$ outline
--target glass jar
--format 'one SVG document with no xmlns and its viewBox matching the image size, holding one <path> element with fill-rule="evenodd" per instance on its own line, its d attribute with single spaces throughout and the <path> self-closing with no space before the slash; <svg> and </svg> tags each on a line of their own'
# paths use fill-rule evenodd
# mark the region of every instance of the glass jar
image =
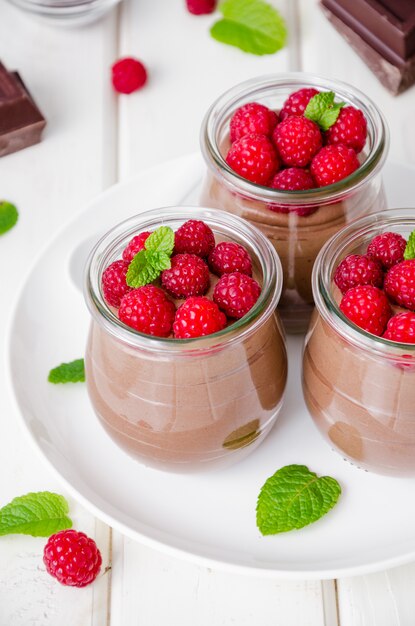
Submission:
<svg viewBox="0 0 415 626">
<path fill-rule="evenodd" d="M 67 26 L 74 26 L 89 23 L 100 19 L 103 15 L 117 4 L 121 0 L 8 0 L 13 4 L 23 10 L 37 17 L 42 18 L 52 24 Z"/>
<path fill-rule="evenodd" d="M 333 282 L 333 276 L 338 263 L 348 254 L 364 254 L 374 236 L 387 231 L 397 232 L 406 237 L 415 229 L 415 209 L 383 211 L 376 216 L 360 219 L 340 232 L 327 243 L 318 256 L 313 272 L 312 282 L 316 308 L 306 337 L 303 361 L 303 388 L 305 400 L 314 421 L 323 435 L 335 449 L 352 462 L 363 468 L 381 473 L 401 475 L 415 475 L 415 344 L 400 344 L 370 334 L 354 325 L 339 309 L 341 294 Z"/>
<path fill-rule="evenodd" d="M 293 333 L 306 331 L 313 307 L 311 280 L 312 268 L 317 255 L 324 243 L 346 224 L 359 217 L 384 209 L 386 205 L 380 173 L 388 151 L 388 132 L 384 118 L 373 102 L 358 90 L 342 82 L 302 73 L 289 73 L 257 78 L 240 84 L 223 94 L 210 108 L 203 122 L 201 132 L 201 147 L 207 168 L 200 201 L 202 205 L 216 207 L 245 218 L 260 229 L 270 240 L 277 250 L 283 266 L 284 278 L 283 290 L 279 305 L 281 317 L 287 331 Z M 225 157 L 230 146 L 229 133 L 229 122 L 235 110 L 248 102 L 258 102 L 278 111 L 289 94 L 303 87 L 312 87 L 324 91 L 334 91 L 338 99 L 363 111 L 367 121 L 368 135 L 366 145 L 361 155 L 362 166 L 346 179 L 332 185 L 307 191 L 280 191 L 252 183 L 236 174 L 226 163 Z"/>
<path fill-rule="evenodd" d="M 119 224 L 102 238 L 91 253 L 86 272 L 85 296 L 92 318 L 85 360 L 88 392 L 97 416 L 113 440 L 130 454 L 150 466 L 176 471 L 191 471 L 231 464 L 253 450 L 271 430 L 282 404 L 287 372 L 287 360 L 284 337 L 278 317 L 275 312 L 282 288 L 282 270 L 277 254 L 264 236 L 241 219 L 216 210 L 190 208 L 167 208 L 148 211 Z M 242 244 L 249 252 L 253 261 L 253 274 L 262 286 L 261 294 L 256 304 L 246 316 L 219 332 L 205 337 L 183 340 L 158 338 L 142 334 L 123 324 L 103 300 L 101 282 L 103 270 L 120 255 L 130 239 L 139 232 L 152 231 L 163 224 L 176 230 L 187 219 L 200 219 L 210 225 L 217 241 L 228 240 Z"/>
</svg>

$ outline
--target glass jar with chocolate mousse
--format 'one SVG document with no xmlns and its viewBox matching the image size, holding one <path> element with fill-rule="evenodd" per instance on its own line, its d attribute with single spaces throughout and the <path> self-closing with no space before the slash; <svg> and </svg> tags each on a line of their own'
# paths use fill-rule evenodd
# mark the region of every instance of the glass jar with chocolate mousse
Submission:
<svg viewBox="0 0 415 626">
<path fill-rule="evenodd" d="M 262 233 L 240 218 L 212 209 L 186 207 L 151 210 L 119 224 L 102 238 L 91 253 L 86 272 L 85 295 L 92 318 L 85 360 L 87 387 L 93 407 L 102 425 L 113 440 L 128 453 L 147 465 L 166 470 L 182 472 L 197 471 L 231 464 L 247 455 L 261 443 L 274 425 L 282 405 L 287 373 L 287 359 L 284 336 L 276 309 L 282 289 L 282 270 L 278 255 Z M 175 248 L 171 260 L 172 268 L 177 266 L 179 255 L 198 267 L 205 264 L 209 279 L 202 297 L 187 299 L 160 293 L 167 283 L 162 274 L 150 286 L 156 298 L 168 298 L 168 312 L 173 309 L 174 325 L 162 331 L 165 336 L 152 336 L 133 327 L 124 321 L 135 310 L 131 300 L 140 290 L 134 288 L 121 298 L 119 309 L 109 304 L 102 277 L 108 267 L 120 267 L 130 242 L 140 234 L 148 236 L 161 227 L 171 228 L 175 234 Z M 257 299 L 247 313 L 234 319 L 217 310 L 219 330 L 203 336 L 189 336 L 181 326 L 176 326 L 180 310 L 187 304 L 203 301 L 203 306 L 217 307 L 216 290 L 224 275 L 214 267 L 213 257 L 206 258 L 206 251 L 196 260 L 192 254 L 178 254 L 178 229 L 190 223 L 195 230 L 194 219 L 212 234 L 212 246 L 237 246 L 249 260 L 248 276 L 235 272 L 225 275 L 259 285 Z M 193 309 L 187 321 L 191 326 L 199 310 Z M 106 288 L 118 287 L 113 275 Z M 157 317 L 159 310 L 150 303 L 151 314 Z M 242 300 L 248 293 L 243 289 Z"/>
<path fill-rule="evenodd" d="M 284 282 L 279 308 L 286 330 L 291 333 L 306 331 L 313 307 L 311 275 L 314 262 L 320 249 L 331 236 L 352 220 L 385 209 L 385 199 L 381 177 L 381 171 L 388 149 L 388 132 L 384 118 L 374 103 L 363 93 L 343 82 L 300 73 L 291 73 L 261 77 L 239 84 L 222 95 L 213 103 L 203 122 L 201 132 L 201 147 L 207 169 L 200 200 L 202 205 L 216 207 L 244 218 L 259 228 L 268 238 L 277 250 L 283 266 Z M 316 131 L 311 121 L 306 121 L 298 130 L 298 122 L 287 122 L 288 117 L 304 115 L 306 105 L 315 94 L 334 91 L 336 101 L 342 108 L 334 130 L 323 131 L 325 119 L 315 147 L 307 145 L 310 157 L 305 159 L 301 145 L 299 158 L 287 149 L 282 160 L 283 146 L 297 131 L 304 134 L 306 143 L 310 132 Z M 243 142 L 242 132 L 267 133 L 277 152 L 277 175 L 268 179 L 268 173 L 275 173 L 275 164 L 264 177 L 252 175 L 250 181 L 243 173 L 250 167 L 261 149 L 266 150 L 254 136 L 254 144 L 242 146 L 245 169 L 236 162 L 241 154 L 228 158 L 237 138 Z M 353 172 L 342 179 L 330 177 L 333 172 L 330 152 L 340 151 L 337 164 L 341 169 L 345 151 L 347 159 L 352 145 L 355 164 Z M 344 142 L 348 145 L 344 148 L 329 148 L 324 165 L 329 176 L 318 184 L 313 176 L 313 167 L 318 170 L 329 142 L 334 144 Z M 320 147 L 323 151 L 314 165 L 309 159 Z M 267 108 L 274 118 L 266 117 L 266 112 L 259 110 L 257 104 Z M 242 111 L 236 125 L 234 115 L 243 107 Z M 364 136 L 356 126 L 362 120 Z M 267 155 L 262 153 L 258 160 L 266 161 Z M 250 103 L 256 103 L 251 115 Z M 260 163 L 255 163 L 255 168 L 262 167 Z M 338 181 L 330 184 L 326 181 L 334 180 Z"/>
<path fill-rule="evenodd" d="M 358 220 L 337 234 L 324 246 L 316 261 L 312 278 L 313 293 L 316 305 L 306 338 L 303 360 L 303 388 L 306 404 L 316 425 L 330 445 L 344 457 L 361 468 L 391 475 L 415 475 L 415 258 L 415 247 L 408 260 L 406 244 L 415 227 L 415 211 L 395 209 Z"/>
</svg>

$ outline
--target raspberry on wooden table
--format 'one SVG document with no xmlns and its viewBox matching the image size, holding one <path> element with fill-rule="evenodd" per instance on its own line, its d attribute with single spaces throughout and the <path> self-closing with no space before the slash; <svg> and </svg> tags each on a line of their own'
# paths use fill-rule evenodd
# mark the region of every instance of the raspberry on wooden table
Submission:
<svg viewBox="0 0 415 626">
<path fill-rule="evenodd" d="M 208 14 L 212 13 L 216 8 L 217 0 L 186 0 L 187 8 L 189 12 L 195 15 L 199 15 Z"/>
<path fill-rule="evenodd" d="M 209 269 L 205 261 L 195 254 L 177 254 L 171 258 L 171 268 L 163 271 L 161 275 L 162 286 L 172 295 L 177 298 L 185 298 L 191 296 L 200 296 L 206 293 L 210 284 L 210 278 Z"/>
<path fill-rule="evenodd" d="M 324 147 L 316 154 L 312 160 L 310 170 L 316 182 L 320 187 L 330 185 L 344 179 L 358 169 L 360 165 L 354 149 L 339 144 L 337 145 L 329 145 Z"/>
<path fill-rule="evenodd" d="M 242 177 L 252 182 L 262 185 L 266 185 L 274 174 L 279 169 L 280 163 L 276 150 L 270 139 L 263 135 L 252 134 L 245 135 L 240 139 L 233 143 L 226 157 L 226 161 L 233 170 Z"/>
<path fill-rule="evenodd" d="M 384 292 L 378 288 L 371 285 L 365 285 L 350 288 L 343 297 L 340 304 L 340 309 L 351 321 L 364 330 L 375 335 L 380 336 L 384 333 L 387 323 L 392 314 L 392 310 L 388 300 Z"/>
<path fill-rule="evenodd" d="M 215 245 L 214 233 L 210 227 L 202 221 L 198 220 L 189 220 L 182 224 L 175 233 L 175 240 L 174 253 L 185 253 L 194 254 L 203 257 L 207 257 Z"/>
<path fill-rule="evenodd" d="M 174 304 L 167 296 L 162 289 L 150 284 L 132 290 L 122 298 L 118 314 L 121 321 L 127 325 L 142 333 L 154 336 L 164 337 L 168 337 L 171 332 L 176 310 Z"/>
<path fill-rule="evenodd" d="M 386 275 L 384 283 L 384 291 L 392 300 L 401 306 L 415 312 L 415 259 L 409 259 L 399 263 L 390 268 Z"/>
<path fill-rule="evenodd" d="M 123 261 L 130 263 L 136 254 L 145 248 L 145 242 L 151 233 L 147 231 L 145 231 L 133 237 L 128 244 L 124 250 L 122 254 Z"/>
<path fill-rule="evenodd" d="M 398 233 L 390 232 L 385 232 L 375 237 L 368 246 L 367 255 L 380 263 L 385 269 L 389 269 L 394 265 L 404 260 L 404 253 L 407 243 L 404 237 Z"/>
<path fill-rule="evenodd" d="M 126 276 L 129 264 L 129 263 L 123 260 L 117 260 L 109 265 L 104 271 L 102 277 L 102 289 L 104 298 L 108 305 L 118 308 L 120 304 L 122 297 L 132 289 L 126 284 Z"/>
<path fill-rule="evenodd" d="M 278 120 L 277 114 L 265 106 L 256 102 L 252 102 L 244 105 L 237 109 L 230 120 L 230 140 L 233 142 L 248 134 L 259 134 L 271 136 Z"/>
<path fill-rule="evenodd" d="M 225 312 L 228 317 L 239 319 L 248 313 L 257 301 L 261 292 L 259 284 L 251 277 L 237 272 L 222 275 L 215 287 L 213 297 L 214 300 L 221 310 Z"/>
<path fill-rule="evenodd" d="M 194 338 L 212 334 L 225 328 L 227 321 L 226 316 L 222 313 L 214 302 L 205 297 L 189 297 L 177 310 L 173 327 L 174 333 L 174 337 L 178 339 Z"/>
<path fill-rule="evenodd" d="M 280 120 L 282 121 L 289 116 L 302 116 L 309 102 L 313 97 L 319 93 L 317 89 L 311 88 L 303 88 L 291 94 L 284 103 L 282 108 L 280 112 Z"/>
<path fill-rule="evenodd" d="M 322 145 L 322 136 L 319 127 L 312 121 L 304 117 L 291 116 L 287 118 L 282 122 L 276 126 L 273 135 L 273 139 L 283 163 L 288 166 L 303 167 L 307 166 L 310 162 L 314 155 L 318 152 Z"/>
<path fill-rule="evenodd" d="M 79 587 L 84 587 L 94 581 L 100 571 L 102 562 L 101 554 L 94 540 L 83 533 L 72 529 L 61 531 L 49 537 L 44 549 L 44 554 L 43 558 L 47 571 L 63 585 Z"/>
<path fill-rule="evenodd" d="M 129 94 L 142 88 L 147 81 L 147 73 L 143 64 L 135 58 L 130 57 L 126 57 L 115 62 L 112 67 L 112 83 L 115 90 L 120 93 Z"/>
<path fill-rule="evenodd" d="M 246 249 L 242 246 L 234 242 L 220 242 L 210 254 L 208 259 L 209 267 L 214 274 L 221 276 L 226 273 L 230 273 L 236 271 L 251 276 L 252 272 L 252 264 L 251 259 Z"/>
<path fill-rule="evenodd" d="M 404 343 L 408 343 L 415 344 L 415 313 L 408 311 L 397 314 L 389 319 L 386 330 L 383 337 L 389 340 Z"/>
<path fill-rule="evenodd" d="M 367 256 L 355 254 L 356 255 L 348 255 L 338 266 L 334 275 L 334 281 L 344 295 L 350 288 L 360 285 L 372 285 L 376 287 L 381 287 L 383 282 L 383 273 L 380 264 Z"/>
<path fill-rule="evenodd" d="M 326 144 L 342 144 L 358 153 L 362 150 L 366 142 L 367 132 L 367 124 L 366 119 L 362 111 L 351 106 L 346 106 L 341 109 L 338 117 L 335 123 L 325 132 Z"/>
</svg>

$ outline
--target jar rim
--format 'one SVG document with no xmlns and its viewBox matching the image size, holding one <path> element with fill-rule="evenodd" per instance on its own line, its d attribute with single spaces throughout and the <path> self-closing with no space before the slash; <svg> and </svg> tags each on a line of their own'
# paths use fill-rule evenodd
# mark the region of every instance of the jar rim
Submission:
<svg viewBox="0 0 415 626">
<path fill-rule="evenodd" d="M 274 204 L 297 205 L 301 203 L 324 205 L 340 199 L 345 195 L 354 192 L 376 174 L 382 166 L 386 157 L 389 144 L 389 132 L 385 118 L 373 101 L 358 89 L 342 81 L 326 78 L 315 74 L 299 72 L 291 72 L 260 76 L 238 84 L 225 92 L 215 100 L 206 113 L 202 123 L 200 137 L 201 151 L 208 166 L 216 176 L 219 173 L 233 191 L 245 195 L 249 198 Z M 361 109 L 372 129 L 373 141 L 368 154 L 361 166 L 348 177 L 334 184 L 309 190 L 293 191 L 281 191 L 251 182 L 237 174 L 226 162 L 220 151 L 217 140 L 218 126 L 226 115 L 237 108 L 239 103 L 249 95 L 259 95 L 261 91 L 276 89 L 284 86 L 290 86 L 299 88 L 312 87 L 323 90 L 335 91 L 337 97 Z"/>
<path fill-rule="evenodd" d="M 282 266 L 277 252 L 261 231 L 241 218 L 216 209 L 186 206 L 187 207 L 163 207 L 142 212 L 117 224 L 99 239 L 90 253 L 86 265 L 84 279 L 84 296 L 92 317 L 111 334 L 128 344 L 152 351 L 183 353 L 205 350 L 210 350 L 241 341 L 256 330 L 276 309 L 282 290 Z M 190 219 L 201 219 L 214 229 L 223 228 L 245 241 L 255 252 L 262 271 L 262 287 L 260 297 L 247 315 L 231 324 L 221 331 L 201 337 L 182 339 L 155 337 L 140 332 L 126 325 L 113 313 L 104 300 L 101 285 L 102 273 L 109 263 L 115 260 L 114 254 L 140 231 L 151 230 L 168 222 L 181 221 L 181 223 Z"/>
<path fill-rule="evenodd" d="M 401 343 L 376 336 L 360 328 L 344 315 L 336 302 L 332 292 L 332 279 L 335 261 L 347 247 L 351 243 L 358 242 L 361 238 L 370 234 L 375 235 L 385 231 L 380 229 L 397 227 L 407 225 L 415 229 L 415 210 L 412 208 L 396 209 L 383 210 L 375 215 L 368 216 L 356 220 L 344 228 L 327 241 L 319 253 L 314 265 L 312 275 L 312 287 L 314 300 L 317 311 L 322 317 L 336 332 L 356 346 L 369 352 L 385 356 L 391 355 L 404 357 L 415 353 L 415 344 Z"/>
</svg>

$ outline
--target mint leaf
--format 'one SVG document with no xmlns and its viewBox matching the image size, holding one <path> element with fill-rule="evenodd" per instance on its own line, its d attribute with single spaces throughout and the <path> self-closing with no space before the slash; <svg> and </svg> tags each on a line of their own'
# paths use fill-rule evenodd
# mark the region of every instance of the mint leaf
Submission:
<svg viewBox="0 0 415 626">
<path fill-rule="evenodd" d="M 309 102 L 304 112 L 304 116 L 319 125 L 323 131 L 327 131 L 336 121 L 340 113 L 341 108 L 346 104 L 344 102 L 334 103 L 335 93 L 330 91 L 331 92 L 322 92 L 315 95 Z"/>
<path fill-rule="evenodd" d="M 279 470 L 264 483 L 259 495 L 257 505 L 257 526 L 263 535 L 275 534 L 301 528 L 316 521 L 326 514 L 336 503 L 341 493 L 340 484 L 334 479 L 327 476 L 319 477 L 305 466 L 299 465 L 288 465 Z"/>
<path fill-rule="evenodd" d="M 18 212 L 16 207 L 12 204 L 6 201 L 0 201 L 0 235 L 5 233 L 15 226 L 18 220 Z"/>
<path fill-rule="evenodd" d="M 154 252 L 163 252 L 170 256 L 172 254 L 174 246 L 174 238 L 175 240 L 174 231 L 170 227 L 166 226 L 161 226 L 148 236 L 145 242 L 145 246 L 146 250 Z"/>
<path fill-rule="evenodd" d="M 415 231 L 414 229 L 409 236 L 407 244 L 404 253 L 404 259 L 406 260 L 410 260 L 415 258 Z"/>
<path fill-rule="evenodd" d="M 213 38 L 223 43 L 235 46 L 246 52 L 258 55 L 272 54 L 283 48 L 286 44 L 287 34 L 285 22 L 279 12 L 272 6 L 262 0 L 225 0 L 218 7 L 224 17 L 212 26 L 210 32 Z"/>
<path fill-rule="evenodd" d="M 72 527 L 72 522 L 68 515 L 69 509 L 68 504 L 63 496 L 46 491 L 44 492 L 30 493 L 13 499 L 10 503 L 0 509 L 0 536 L 10 534 L 25 534 L 35 536 L 47 537 L 58 531 Z"/>
<path fill-rule="evenodd" d="M 161 272 L 166 269 L 170 269 L 171 263 L 170 257 L 167 253 L 163 252 L 157 252 L 147 251 L 147 257 L 152 267 L 156 271 Z"/>
<path fill-rule="evenodd" d="M 85 382 L 85 378 L 84 359 L 78 359 L 68 363 L 63 363 L 49 371 L 48 381 L 54 384 L 65 383 Z"/>
<path fill-rule="evenodd" d="M 159 276 L 160 272 L 151 263 L 154 252 L 149 254 L 147 250 L 142 250 L 135 255 L 130 264 L 127 271 L 126 278 L 127 285 L 133 288 L 138 288 L 154 281 Z"/>
</svg>

